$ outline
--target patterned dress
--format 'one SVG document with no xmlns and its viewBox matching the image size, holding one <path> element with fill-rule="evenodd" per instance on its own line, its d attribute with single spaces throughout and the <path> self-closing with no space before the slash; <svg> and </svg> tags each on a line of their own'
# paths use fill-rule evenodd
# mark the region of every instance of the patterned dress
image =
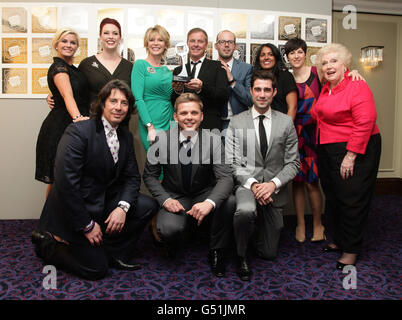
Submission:
<svg viewBox="0 0 402 320">
<path fill-rule="evenodd" d="M 320 95 L 321 85 L 318 76 L 316 67 L 312 67 L 310 76 L 306 82 L 302 83 L 297 83 L 298 91 L 298 107 L 295 122 L 295 126 L 298 137 L 298 148 L 300 156 L 301 167 L 297 175 L 293 180 L 297 182 L 313 182 L 318 181 L 317 152 L 316 151 L 316 126 L 310 114 L 311 109 Z"/>
</svg>

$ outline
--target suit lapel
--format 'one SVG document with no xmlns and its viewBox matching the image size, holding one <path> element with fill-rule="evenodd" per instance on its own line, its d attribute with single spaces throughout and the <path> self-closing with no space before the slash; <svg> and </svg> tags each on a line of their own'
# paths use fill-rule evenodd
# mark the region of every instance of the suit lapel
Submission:
<svg viewBox="0 0 402 320">
<path fill-rule="evenodd" d="M 247 129 L 251 129 L 254 133 L 255 149 L 255 154 L 258 155 L 259 158 L 262 163 L 263 160 L 263 154 L 262 156 L 259 140 L 256 136 L 260 134 L 259 133 L 256 129 L 254 125 L 253 117 L 251 112 L 252 108 L 250 108 L 247 112 L 248 116 L 247 118 L 246 127 Z"/>
<path fill-rule="evenodd" d="M 201 67 L 199 71 L 198 76 L 197 78 L 202 80 L 204 76 L 204 74 L 207 70 L 208 72 L 208 67 L 209 61 L 206 57 L 201 65 Z"/>
<path fill-rule="evenodd" d="M 271 131 L 270 138 L 268 144 L 267 154 L 269 154 L 270 151 L 273 144 L 274 135 L 278 132 L 277 127 L 278 129 L 278 124 L 277 115 L 275 111 L 273 110 L 271 110 Z"/>
<path fill-rule="evenodd" d="M 193 183 L 194 178 L 200 166 L 200 164 L 202 160 L 202 155 L 203 137 L 203 131 L 201 128 L 199 131 L 197 140 L 195 144 L 192 149 L 191 156 L 192 166 L 191 183 Z"/>
<path fill-rule="evenodd" d="M 182 178 L 182 174 L 180 161 L 179 154 L 180 152 L 179 131 L 178 127 L 174 127 L 168 132 L 168 136 L 169 135 L 167 140 L 169 144 L 168 147 L 169 153 L 167 156 L 168 162 L 174 169 L 175 173 L 176 171 L 176 176 L 180 182 L 181 187 L 183 185 Z M 172 157 L 170 153 L 173 153 L 171 152 L 175 152 L 177 153 L 176 157 L 177 161 L 174 161 L 170 162 L 170 159 L 175 159 L 175 157 Z"/>
<path fill-rule="evenodd" d="M 101 120 L 96 119 L 96 134 L 97 136 L 96 141 L 99 147 L 99 155 L 102 155 L 105 159 L 107 161 L 99 161 L 99 164 L 103 166 L 103 170 L 99 170 L 104 172 L 103 176 L 101 177 L 105 179 L 110 176 L 110 173 L 113 168 L 114 164 L 114 161 L 110 151 L 110 149 L 107 143 L 106 137 L 103 125 L 101 121 Z"/>
<path fill-rule="evenodd" d="M 235 79 L 238 78 L 239 68 L 239 64 L 238 60 L 234 59 L 233 58 L 233 63 L 231 72 L 232 74 Z"/>
</svg>

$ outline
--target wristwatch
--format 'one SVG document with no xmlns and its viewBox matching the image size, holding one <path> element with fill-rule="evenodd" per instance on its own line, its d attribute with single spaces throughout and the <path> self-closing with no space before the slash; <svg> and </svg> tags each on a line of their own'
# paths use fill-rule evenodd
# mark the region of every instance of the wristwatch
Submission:
<svg viewBox="0 0 402 320">
<path fill-rule="evenodd" d="M 232 80 L 228 82 L 229 85 L 233 84 L 236 80 L 233 78 Z"/>
<path fill-rule="evenodd" d="M 129 207 L 127 205 L 120 203 L 118 205 L 119 208 L 124 209 L 122 210 L 126 212 L 124 213 L 127 213 L 129 209 Z"/>
<path fill-rule="evenodd" d="M 153 125 L 152 122 L 148 122 L 146 125 L 147 128 L 151 127 Z"/>
</svg>

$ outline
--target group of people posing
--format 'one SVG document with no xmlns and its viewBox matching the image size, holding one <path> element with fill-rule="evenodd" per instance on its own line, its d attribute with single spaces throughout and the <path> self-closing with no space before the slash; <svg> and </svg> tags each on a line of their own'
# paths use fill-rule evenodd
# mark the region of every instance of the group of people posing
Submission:
<svg viewBox="0 0 402 320">
<path fill-rule="evenodd" d="M 169 32 L 160 25 L 149 28 L 143 39 L 148 58 L 131 63 L 120 56 L 121 28 L 119 22 L 106 17 L 100 24 L 101 52 L 82 61 L 77 68 L 73 64 L 74 55 L 79 46 L 79 35 L 71 29 L 60 29 L 54 37 L 53 45 L 56 55 L 48 73 L 48 84 L 52 94 L 46 99 L 51 109 L 40 130 L 37 144 L 36 179 L 48 184 L 47 196 L 38 227 L 31 235 L 36 252 L 44 261 L 84 278 L 93 280 L 106 277 L 109 267 L 135 271 L 142 266 L 133 261 L 135 250 L 142 250 L 138 240 L 146 225 L 150 227 L 154 242 L 168 258 L 173 259 L 182 247 L 194 241 L 205 241 L 209 246 L 208 259 L 213 275 L 223 278 L 227 259 L 235 250 L 237 275 L 246 282 L 253 278 L 248 256 L 253 253 L 263 259 L 273 260 L 277 255 L 284 210 L 288 200 L 287 184 L 292 181 L 294 205 L 297 215 L 296 240 L 301 243 L 307 239 L 304 215 L 306 189 L 313 216 L 313 243 L 326 241 L 326 232 L 331 235 L 331 241 L 323 248 L 325 252 L 341 252 L 336 264 L 337 269 L 356 264 L 361 250 L 364 230 L 376 179 L 381 151 L 381 139 L 376 122 L 376 109 L 370 88 L 357 72 L 348 72 L 352 56 L 342 44 L 326 44 L 317 54 L 316 66 L 306 66 L 306 41 L 296 38 L 285 44 L 286 55 L 294 73 L 289 72 L 277 47 L 269 43 L 260 45 L 253 66 L 235 59 L 236 37 L 230 30 L 218 32 L 215 44 L 219 57 L 217 61 L 207 58 L 208 35 L 202 28 L 194 28 L 187 33 L 188 62 L 170 71 L 165 64 L 167 50 L 170 46 Z M 141 177 L 138 167 L 132 134 L 127 126 L 134 109 L 138 112 L 138 123 L 134 122 L 134 135 L 139 135 L 147 155 L 142 178 L 152 197 L 140 193 Z M 173 76 L 181 72 L 185 67 L 192 80 L 186 82 L 173 82 Z M 319 180 L 325 195 L 325 213 L 329 219 L 325 229 L 321 220 L 323 201 Z"/>
</svg>

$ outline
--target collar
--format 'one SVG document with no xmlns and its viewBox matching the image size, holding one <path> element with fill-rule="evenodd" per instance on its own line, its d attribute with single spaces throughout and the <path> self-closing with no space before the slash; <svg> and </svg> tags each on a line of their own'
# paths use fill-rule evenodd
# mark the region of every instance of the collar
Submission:
<svg viewBox="0 0 402 320">
<path fill-rule="evenodd" d="M 251 110 L 253 120 L 254 120 L 260 116 L 261 114 L 255 110 L 255 109 L 254 105 Z M 263 115 L 264 115 L 269 119 L 271 118 L 272 112 L 271 106 Z"/>
<path fill-rule="evenodd" d="M 234 61 L 234 60 L 233 56 L 232 59 L 226 63 L 230 69 L 231 70 L 232 70 Z"/>
<path fill-rule="evenodd" d="M 196 131 L 196 133 L 192 136 L 190 140 L 192 145 L 193 146 L 194 146 L 198 138 L 198 131 Z M 179 143 L 183 143 L 182 142 L 187 140 L 187 136 L 185 136 L 182 132 L 182 130 L 180 130 L 179 139 Z"/>
<path fill-rule="evenodd" d="M 349 83 L 351 80 L 349 76 L 348 77 L 349 70 L 346 70 L 345 74 L 344 75 L 344 79 L 333 88 L 331 90 L 329 82 L 326 82 L 324 86 L 323 85 L 322 93 L 326 94 L 330 94 L 328 93 L 331 92 L 331 95 L 340 92 L 345 89 L 345 88 Z"/>
<path fill-rule="evenodd" d="M 190 59 L 190 63 L 191 65 L 191 61 L 196 62 L 201 61 L 200 65 L 201 64 L 202 64 L 206 57 L 206 53 L 203 57 L 196 61 L 193 61 L 195 60 L 190 57 L 189 61 Z"/>
<path fill-rule="evenodd" d="M 108 135 L 112 130 L 112 132 L 117 130 L 118 126 L 115 127 L 117 128 L 113 128 L 112 126 L 104 116 L 102 114 L 101 121 L 102 122 L 106 135 Z"/>
</svg>

